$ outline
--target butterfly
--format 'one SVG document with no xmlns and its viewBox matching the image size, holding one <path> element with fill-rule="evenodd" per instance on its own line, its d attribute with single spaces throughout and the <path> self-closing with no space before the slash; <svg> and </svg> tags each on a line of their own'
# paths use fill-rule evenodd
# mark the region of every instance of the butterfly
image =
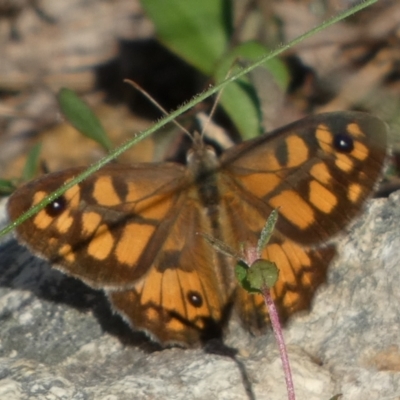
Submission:
<svg viewBox="0 0 400 400">
<path fill-rule="evenodd" d="M 163 344 L 198 345 L 222 329 L 231 313 L 235 313 L 247 329 L 254 334 L 263 332 L 268 324 L 268 315 L 261 295 L 248 293 L 238 285 L 234 275 L 235 260 L 215 250 L 205 239 L 203 234 L 216 238 L 239 252 L 244 243 L 256 244 L 265 223 L 272 210 L 278 209 L 279 217 L 272 238 L 262 253 L 263 258 L 275 262 L 279 270 L 279 279 L 271 291 L 282 319 L 297 311 L 309 308 L 315 289 L 325 281 L 328 264 L 335 254 L 335 247 L 328 242 L 359 213 L 380 178 L 386 157 L 387 131 L 385 124 L 377 118 L 361 112 L 336 112 L 307 117 L 270 133 L 233 146 L 219 156 L 195 134 L 185 165 L 169 162 L 126 165 L 109 164 L 70 189 L 16 229 L 18 240 L 62 272 L 80 279 L 93 288 L 104 290 L 114 311 L 118 313 L 135 329 L 144 331 L 153 339 Z M 73 168 L 43 176 L 17 189 L 8 201 L 9 216 L 14 220 L 53 191 L 80 173 L 85 168 Z"/>
</svg>

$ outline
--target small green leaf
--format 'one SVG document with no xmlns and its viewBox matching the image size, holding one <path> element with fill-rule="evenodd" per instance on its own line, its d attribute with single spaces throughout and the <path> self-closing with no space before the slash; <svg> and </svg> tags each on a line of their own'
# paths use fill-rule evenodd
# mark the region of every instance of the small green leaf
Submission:
<svg viewBox="0 0 400 400">
<path fill-rule="evenodd" d="M 22 176 L 22 180 L 24 181 L 28 181 L 34 178 L 38 170 L 39 164 L 39 158 L 42 146 L 40 142 L 31 149 L 29 153 L 25 164 L 23 169 Z"/>
<path fill-rule="evenodd" d="M 70 89 L 62 88 L 59 93 L 58 99 L 62 112 L 71 124 L 84 135 L 100 144 L 105 150 L 109 151 L 113 147 L 105 131 L 97 117 L 89 107 Z"/>
<path fill-rule="evenodd" d="M 218 83 L 227 77 L 228 72 L 234 68 L 230 76 L 236 69 L 240 69 L 240 65 L 246 65 L 259 60 L 271 51 L 265 46 L 255 41 L 249 41 L 239 45 L 234 48 L 228 53 L 224 55 L 223 59 L 219 62 L 218 66 L 215 70 L 214 77 Z M 280 60 L 276 58 L 272 58 L 262 64 L 259 68 L 264 68 L 270 72 L 282 90 L 286 90 L 289 82 L 290 76 L 285 64 Z"/>
<path fill-rule="evenodd" d="M 235 272 L 236 278 L 240 281 L 238 282 L 243 282 L 243 280 L 245 280 L 247 276 L 247 271 L 249 267 L 243 263 L 242 262 L 238 262 L 235 267 Z"/>
<path fill-rule="evenodd" d="M 261 105 L 256 91 L 248 78 L 246 77 L 231 83 L 224 91 L 221 99 L 221 103 L 225 110 L 231 118 L 239 131 L 243 139 L 247 140 L 255 137 L 262 133 L 262 124 Z M 225 55 L 218 65 L 214 73 L 214 78 L 217 83 L 222 81 L 239 69 L 242 64 L 246 65 L 253 61 L 257 61 L 268 53 L 269 49 L 257 42 L 252 41 L 241 44 Z M 289 80 L 289 75 L 286 66 L 279 60 L 275 58 L 264 63 L 260 68 L 264 68 L 271 73 L 282 90 L 286 90 Z M 261 91 L 262 87 L 257 89 Z"/>
<path fill-rule="evenodd" d="M 0 195 L 3 196 L 7 196 L 11 194 L 11 193 L 15 191 L 16 187 L 11 180 L 0 179 Z"/>
<path fill-rule="evenodd" d="M 265 248 L 268 243 L 275 228 L 278 218 L 278 212 L 275 208 L 271 213 L 267 220 L 261 233 L 257 245 L 257 250 L 258 254 L 262 254 L 263 249 Z"/>
<path fill-rule="evenodd" d="M 278 279 L 279 275 L 279 271 L 275 263 L 263 259 L 259 259 L 254 262 L 250 267 L 247 272 L 247 279 L 249 283 L 252 288 L 260 291 L 265 287 L 269 288 L 273 287 Z"/>
<path fill-rule="evenodd" d="M 258 103 L 255 92 L 251 85 L 249 83 L 237 81 L 230 84 L 229 86 L 225 87 L 221 100 L 221 105 L 232 120 L 235 126 L 238 130 L 243 140 L 253 138 L 261 134 L 261 115 L 259 111 Z"/>
<path fill-rule="evenodd" d="M 248 280 L 247 273 L 248 275 L 249 267 L 242 261 L 240 261 L 236 264 L 235 269 L 235 274 L 237 279 L 239 283 L 243 288 L 245 290 L 250 293 L 259 293 L 259 289 L 253 289 Z"/>
</svg>

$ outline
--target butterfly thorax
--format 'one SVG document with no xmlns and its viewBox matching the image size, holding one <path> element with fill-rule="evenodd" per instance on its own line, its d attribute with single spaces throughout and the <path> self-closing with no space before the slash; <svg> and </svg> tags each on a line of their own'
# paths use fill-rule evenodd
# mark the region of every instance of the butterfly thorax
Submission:
<svg viewBox="0 0 400 400">
<path fill-rule="evenodd" d="M 190 174 L 190 180 L 194 183 L 197 188 L 199 196 L 204 207 L 208 208 L 210 210 L 219 204 L 219 199 L 217 179 L 215 172 L 219 165 L 219 161 L 215 151 L 211 146 L 208 146 L 199 140 L 195 140 L 195 143 L 192 149 L 188 152 L 187 157 L 188 174 Z"/>
<path fill-rule="evenodd" d="M 219 162 L 215 150 L 212 146 L 206 145 L 203 141 L 201 136 L 197 133 L 195 133 L 193 146 L 188 152 L 186 158 L 188 168 L 192 174 L 195 179 L 204 177 L 206 175 L 210 175 L 214 173 L 216 169 L 219 165 Z"/>
</svg>

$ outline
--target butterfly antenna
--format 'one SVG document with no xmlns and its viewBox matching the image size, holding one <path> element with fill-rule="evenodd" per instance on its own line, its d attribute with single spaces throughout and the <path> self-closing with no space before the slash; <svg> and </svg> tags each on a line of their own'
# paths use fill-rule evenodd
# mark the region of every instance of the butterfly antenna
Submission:
<svg viewBox="0 0 400 400">
<path fill-rule="evenodd" d="M 216 97 L 210 112 L 207 119 L 204 124 L 202 129 L 201 136 L 202 137 L 203 137 L 208 128 L 208 127 L 217 107 L 219 103 L 221 96 L 223 92 L 223 89 L 221 89 L 218 93 Z"/>
<path fill-rule="evenodd" d="M 127 83 L 132 86 L 141 93 L 153 104 L 166 116 L 170 115 L 169 114 L 165 108 L 159 103 L 146 91 L 138 84 L 134 81 L 129 79 L 124 79 L 124 82 Z M 171 121 L 180 129 L 189 136 L 191 140 L 194 140 L 192 136 L 186 128 L 181 125 L 178 121 L 175 120 Z"/>
<path fill-rule="evenodd" d="M 222 88 L 218 93 L 216 97 L 208 117 L 207 121 L 205 121 L 204 125 L 202 130 L 201 137 L 203 137 L 208 127 L 217 107 L 219 103 L 224 90 L 224 88 Z M 235 63 L 235 61 L 234 61 L 228 71 L 224 78 L 225 81 L 231 74 Z"/>
</svg>

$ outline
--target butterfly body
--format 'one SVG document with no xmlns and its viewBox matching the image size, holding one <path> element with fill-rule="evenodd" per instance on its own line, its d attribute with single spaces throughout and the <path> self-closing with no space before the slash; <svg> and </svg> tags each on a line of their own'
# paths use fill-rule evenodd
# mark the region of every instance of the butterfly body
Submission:
<svg viewBox="0 0 400 400">
<path fill-rule="evenodd" d="M 327 267 L 334 254 L 334 247 L 326 242 L 345 227 L 358 212 L 373 190 L 381 174 L 386 154 L 386 127 L 381 121 L 366 114 L 353 112 L 323 114 L 296 122 L 275 132 L 232 147 L 218 157 L 195 136 L 193 149 L 189 152 L 187 166 L 171 163 L 124 165 L 108 165 L 67 191 L 64 195 L 17 228 L 17 237 L 37 254 L 47 259 L 61 271 L 81 279 L 90 286 L 105 290 L 113 307 L 135 328 L 143 330 L 160 342 L 194 345 L 206 339 L 222 326 L 232 310 L 236 311 L 245 326 L 254 333 L 264 330 L 268 320 L 261 296 L 248 294 L 234 280 L 234 260 L 214 250 L 201 234 L 205 233 L 222 241 L 239 252 L 243 244 L 255 245 L 266 220 L 273 209 L 278 208 L 280 213 L 275 232 L 263 253 L 264 257 L 277 263 L 281 275 L 273 293 L 282 317 L 308 307 L 316 289 L 325 279 Z M 45 176 L 17 190 L 10 199 L 8 207 L 11 218 L 15 218 L 84 169 L 76 168 Z"/>
</svg>

